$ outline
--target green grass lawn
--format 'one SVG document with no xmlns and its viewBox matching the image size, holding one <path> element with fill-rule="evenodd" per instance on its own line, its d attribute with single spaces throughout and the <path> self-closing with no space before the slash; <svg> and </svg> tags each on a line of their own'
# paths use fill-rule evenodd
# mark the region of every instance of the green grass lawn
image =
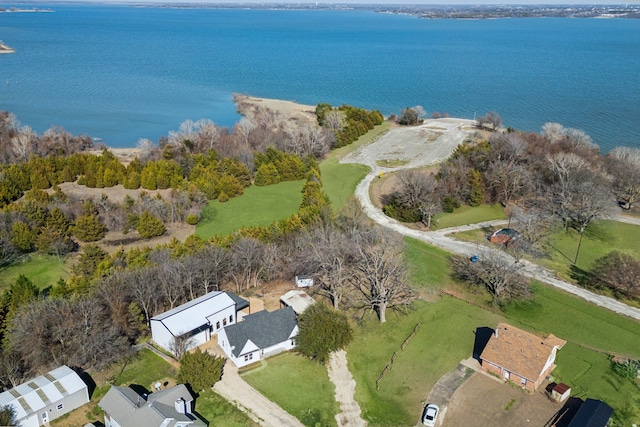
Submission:
<svg viewBox="0 0 640 427">
<path fill-rule="evenodd" d="M 640 380 L 631 380 L 620 377 L 613 372 L 608 355 L 582 348 L 574 344 L 568 343 L 558 353 L 556 362 L 558 367 L 553 371 L 554 379 L 558 382 L 563 382 L 572 387 L 571 395 L 582 399 L 591 398 L 604 401 L 618 411 L 624 408 L 638 408 L 640 404 Z M 639 421 L 637 411 L 635 422 Z M 630 419 L 624 425 L 631 425 Z"/>
<path fill-rule="evenodd" d="M 53 285 L 61 278 L 67 278 L 69 274 L 66 263 L 62 262 L 55 256 L 45 255 L 35 253 L 22 256 L 20 261 L 8 266 L 0 268 L 0 291 L 6 288 L 17 279 L 20 274 L 25 275 L 41 290 Z"/>
<path fill-rule="evenodd" d="M 440 377 L 457 366 L 460 361 L 472 355 L 475 329 L 482 326 L 494 327 L 500 320 L 500 316 L 446 296 L 435 303 L 416 301 L 411 311 L 405 315 L 388 312 L 386 324 L 379 324 L 376 319 L 370 319 L 363 326 L 356 329 L 354 342 L 347 349 L 350 369 L 356 381 L 356 398 L 363 412 L 363 417 L 372 426 L 390 426 L 415 425 L 430 390 Z M 395 352 L 397 356 L 391 368 L 380 382 L 380 388 L 376 391 L 376 380 Z M 403 352 L 400 348 L 402 343 L 409 335 L 417 323 L 421 323 L 420 328 Z"/>
<path fill-rule="evenodd" d="M 353 143 L 347 146 L 331 151 L 327 156 L 320 164 L 323 186 L 324 190 L 331 200 L 332 208 L 334 212 L 339 212 L 346 200 L 354 194 L 356 186 L 366 175 L 371 169 L 367 166 L 356 164 L 340 164 L 339 160 L 349 153 L 361 146 L 368 144 L 374 141 L 391 127 L 391 122 L 386 121 L 381 125 L 376 127 L 361 137 Z"/>
<path fill-rule="evenodd" d="M 165 378 L 175 378 L 177 375 L 177 370 L 158 355 L 147 349 L 142 349 L 130 358 L 124 359 L 117 364 L 113 380 L 115 385 L 123 385 L 136 384 L 144 387 L 151 391 L 153 384 Z"/>
<path fill-rule="evenodd" d="M 286 411 L 297 418 L 306 426 L 336 426 L 335 415 L 339 412 L 339 407 L 334 398 L 335 389 L 329 378 L 325 367 L 294 353 L 288 352 L 266 359 L 267 367 L 253 370 L 243 374 L 243 379 L 268 398 L 278 404 Z"/>
<path fill-rule="evenodd" d="M 579 269 L 588 270 L 592 267 L 594 261 L 614 250 L 624 252 L 640 259 L 640 226 L 613 221 L 605 220 L 591 224 L 585 231 L 576 265 Z M 567 231 L 560 230 L 549 237 L 549 250 L 550 260 L 543 260 L 547 266 L 557 271 L 564 278 L 568 280 L 571 276 L 571 270 L 572 262 L 575 258 L 579 241 L 579 235 L 575 230 L 571 229 Z"/>
<path fill-rule="evenodd" d="M 428 245 L 416 239 L 405 237 L 404 240 L 406 245 L 404 255 L 409 269 L 411 285 L 416 289 L 439 289 L 450 280 L 449 275 L 449 253 L 436 247 Z"/>
<path fill-rule="evenodd" d="M 202 209 L 202 220 L 196 227 L 196 234 L 201 237 L 206 238 L 216 235 L 226 235 L 242 227 L 269 225 L 273 222 L 287 217 L 297 212 L 302 200 L 302 195 L 301 191 L 304 185 L 304 180 L 283 182 L 278 184 L 266 186 L 252 186 L 246 189 L 242 196 L 230 199 L 226 203 L 221 203 L 217 200 L 211 201 Z"/>
<path fill-rule="evenodd" d="M 196 400 L 195 407 L 195 412 L 209 422 L 209 426 L 222 427 L 256 427 L 259 425 L 254 422 L 245 414 L 239 410 L 228 401 L 213 391 L 209 390 L 199 395 Z"/>
<path fill-rule="evenodd" d="M 493 205 L 481 205 L 476 207 L 466 206 L 462 206 L 454 211 L 453 213 L 441 213 L 435 216 L 432 225 L 434 229 L 440 229 L 464 225 L 477 223 L 490 220 L 507 219 L 503 206 L 499 204 Z"/>
</svg>

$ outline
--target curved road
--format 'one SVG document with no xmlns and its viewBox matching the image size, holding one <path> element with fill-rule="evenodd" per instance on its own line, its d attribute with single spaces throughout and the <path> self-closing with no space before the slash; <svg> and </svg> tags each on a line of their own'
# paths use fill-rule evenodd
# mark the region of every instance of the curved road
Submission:
<svg viewBox="0 0 640 427">
<path fill-rule="evenodd" d="M 421 147 L 423 151 L 419 155 L 415 154 L 412 140 L 406 156 L 398 150 L 398 145 L 406 128 L 393 129 L 373 143 L 358 150 L 345 157 L 341 162 L 346 163 L 359 163 L 371 167 L 371 171 L 358 185 L 355 193 L 365 212 L 372 220 L 384 227 L 402 234 L 441 248 L 453 253 L 469 256 L 476 254 L 481 255 L 488 252 L 490 248 L 475 244 L 456 240 L 447 236 L 456 230 L 463 231 L 493 225 L 503 224 L 505 221 L 492 221 L 435 231 L 421 231 L 408 228 L 401 223 L 387 216 L 372 203 L 369 190 L 370 184 L 381 172 L 412 168 L 436 163 L 449 156 L 464 139 L 470 131 L 462 127 L 470 125 L 469 121 L 462 121 L 458 119 L 440 119 L 436 120 L 427 120 L 420 128 L 431 129 L 435 127 L 448 130 L 437 139 Z M 522 259 L 523 274 L 615 312 L 640 320 L 640 310 L 608 297 L 596 294 L 557 278 L 553 272 L 536 264 Z M 376 160 L 387 158 L 385 151 L 392 144 L 394 148 L 393 157 L 405 160 L 406 164 L 397 168 L 384 168 L 377 165 Z M 636 224 L 640 223 L 638 219 L 625 216 L 615 216 L 615 220 Z M 505 252 L 504 257 L 511 257 Z"/>
</svg>

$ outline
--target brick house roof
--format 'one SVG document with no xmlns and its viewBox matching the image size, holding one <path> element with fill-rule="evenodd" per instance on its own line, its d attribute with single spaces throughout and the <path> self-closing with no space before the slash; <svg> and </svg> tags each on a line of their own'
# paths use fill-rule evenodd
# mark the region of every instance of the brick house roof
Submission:
<svg viewBox="0 0 640 427">
<path fill-rule="evenodd" d="M 561 349 L 567 342 L 551 334 L 544 338 L 504 323 L 499 323 L 483 351 L 480 357 L 483 361 L 490 362 L 529 380 L 537 381 L 542 373 L 554 349 Z"/>
</svg>

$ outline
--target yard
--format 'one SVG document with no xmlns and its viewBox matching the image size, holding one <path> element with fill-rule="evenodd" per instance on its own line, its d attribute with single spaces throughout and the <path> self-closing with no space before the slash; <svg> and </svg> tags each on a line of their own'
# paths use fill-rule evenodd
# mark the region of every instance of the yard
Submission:
<svg viewBox="0 0 640 427">
<path fill-rule="evenodd" d="M 246 188 L 243 195 L 229 200 L 224 203 L 215 200 L 209 202 L 201 211 L 202 221 L 196 226 L 196 234 L 204 239 L 216 235 L 226 235 L 242 227 L 265 226 L 269 225 L 273 222 L 287 217 L 297 212 L 302 200 L 302 189 L 304 184 L 303 180 L 278 183 L 267 186 L 253 186 Z"/>
<path fill-rule="evenodd" d="M 176 385 L 177 369 L 149 350 L 143 349 L 131 357 L 127 357 L 105 369 L 90 374 L 96 386 L 89 403 L 65 416 L 51 422 L 51 426 L 79 426 L 91 422 L 103 422 L 103 411 L 96 405 L 107 392 L 112 384 L 126 386 L 133 384 L 143 387 L 148 391 L 153 390 L 153 385 L 159 382 L 170 387 Z M 203 418 L 208 421 L 210 426 L 231 427 L 257 427 L 254 423 L 243 413 L 230 403 L 212 391 L 208 391 L 195 399 L 195 411 Z"/>
<path fill-rule="evenodd" d="M 336 426 L 335 416 L 339 409 L 334 397 L 335 390 L 334 385 L 330 382 L 326 368 L 293 352 L 288 352 L 270 358 L 264 361 L 257 367 L 241 374 L 244 380 L 264 395 L 279 405 L 286 411 L 297 418 L 306 426 L 314 427 L 319 425 L 324 426 Z"/>
<path fill-rule="evenodd" d="M 36 253 L 21 256 L 19 260 L 8 266 L 0 268 L 0 292 L 11 284 L 14 283 L 20 274 L 24 275 L 31 280 L 33 284 L 41 290 L 53 285 L 61 278 L 67 278 L 69 275 L 69 266 L 64 260 L 62 261 L 57 257 L 49 255 L 44 255 Z"/>
</svg>

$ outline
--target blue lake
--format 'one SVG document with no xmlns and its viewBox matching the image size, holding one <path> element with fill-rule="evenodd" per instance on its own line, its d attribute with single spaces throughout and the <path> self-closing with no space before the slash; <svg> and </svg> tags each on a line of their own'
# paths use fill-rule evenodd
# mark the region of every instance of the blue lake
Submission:
<svg viewBox="0 0 640 427">
<path fill-rule="evenodd" d="M 328 102 L 335 105 L 346 103 L 391 114 L 408 106 L 421 105 L 430 113 L 436 111 L 470 119 L 493 109 L 501 115 L 506 126 L 538 132 L 545 122 L 553 121 L 586 131 L 605 152 L 618 145 L 640 147 L 640 20 L 578 19 L 426 20 L 408 16 L 359 11 L 135 8 L 126 6 L 82 5 L 51 5 L 55 13 L 0 13 L 0 39 L 18 52 L 0 56 L 0 109 L 14 112 L 22 123 L 42 132 L 53 125 L 96 137 L 113 147 L 133 147 L 140 138 L 158 139 L 187 119 L 208 118 L 221 125 L 230 126 L 239 118 L 231 99 L 234 92 L 313 104 Z"/>
</svg>

